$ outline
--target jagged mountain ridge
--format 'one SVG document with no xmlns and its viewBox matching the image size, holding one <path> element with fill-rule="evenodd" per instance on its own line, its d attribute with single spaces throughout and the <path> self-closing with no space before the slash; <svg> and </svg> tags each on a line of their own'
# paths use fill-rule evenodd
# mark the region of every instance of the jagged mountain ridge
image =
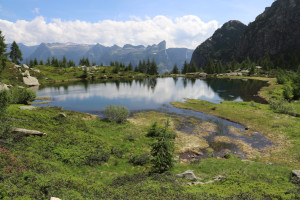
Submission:
<svg viewBox="0 0 300 200">
<path fill-rule="evenodd" d="M 159 70 L 162 73 L 166 71 L 171 71 L 174 65 L 177 64 L 179 68 L 183 65 L 184 61 L 189 61 L 191 58 L 193 52 L 194 51 L 186 48 L 166 48 L 166 43 L 167 42 L 163 41 L 158 44 L 150 45 L 146 47 L 142 45 L 135 46 L 133 45 L 127 44 L 122 47 L 115 45 L 110 47 L 104 46 L 100 44 L 92 45 L 83 44 L 65 43 L 43 43 L 37 46 L 31 47 L 26 46 L 22 44 L 18 44 L 23 54 L 24 61 L 36 58 L 39 60 L 43 60 L 46 61 L 48 57 L 55 57 L 61 60 L 65 55 L 67 59 L 73 59 L 77 64 L 82 57 L 88 57 L 91 63 L 96 62 L 99 66 L 101 62 L 105 65 L 109 65 L 110 61 L 120 61 L 128 65 L 130 61 L 134 66 L 138 64 L 139 60 L 147 60 L 148 58 L 153 59 L 157 62 Z M 28 48 L 30 48 L 31 53 L 28 52 Z"/>
<path fill-rule="evenodd" d="M 248 56 L 251 60 L 256 61 L 265 56 L 266 52 L 274 62 L 280 58 L 284 59 L 286 63 L 291 63 L 291 59 L 296 65 L 300 63 L 300 40 L 298 39 L 300 34 L 300 0 L 275 0 L 270 7 L 267 7 L 264 12 L 256 17 L 255 21 L 249 24 L 248 26 L 236 23 L 238 21 L 230 21 L 225 24 L 213 34 L 213 36 L 198 46 L 194 52 L 191 61 L 195 63 L 198 67 L 205 67 L 208 59 L 211 58 L 216 61 L 220 61 L 224 63 L 228 62 L 234 57 L 239 61 L 245 60 Z M 237 28 L 237 30 L 231 29 L 232 25 Z"/>
</svg>

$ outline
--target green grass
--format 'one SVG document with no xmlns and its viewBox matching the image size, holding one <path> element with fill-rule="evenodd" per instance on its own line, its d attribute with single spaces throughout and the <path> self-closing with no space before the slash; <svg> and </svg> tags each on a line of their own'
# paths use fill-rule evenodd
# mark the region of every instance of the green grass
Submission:
<svg viewBox="0 0 300 200">
<path fill-rule="evenodd" d="M 171 121 L 171 128 L 175 127 L 177 119 L 161 113 L 149 112 L 136 114 L 126 124 L 117 124 L 111 123 L 104 119 L 93 119 L 87 114 L 63 110 L 59 108 L 53 108 L 47 107 L 34 110 L 20 110 L 18 105 L 11 105 L 8 110 L 8 114 L 13 120 L 15 127 L 25 128 L 37 130 L 47 133 L 46 137 L 16 137 L 14 142 L 4 146 L 21 163 L 28 168 L 27 172 L 17 173 L 4 177 L 0 175 L 0 199 L 6 197 L 10 199 L 49 199 L 52 195 L 64 199 L 205 199 L 209 198 L 214 199 L 220 198 L 237 199 L 247 195 L 254 199 L 270 198 L 275 199 L 295 199 L 297 194 L 297 187 L 289 181 L 290 167 L 278 165 L 269 165 L 257 162 L 244 162 L 238 159 L 220 159 L 212 158 L 189 164 L 183 164 L 177 159 L 174 167 L 169 174 L 157 175 L 147 175 L 150 167 L 149 163 L 143 166 L 135 166 L 128 161 L 134 155 L 139 155 L 150 150 L 153 139 L 146 137 L 147 131 L 152 122 L 158 120 L 161 126 L 168 117 Z M 186 185 L 187 181 L 175 177 L 174 174 L 182 172 L 189 169 L 193 170 L 198 177 L 202 178 L 203 183 L 218 175 L 224 175 L 227 179 L 211 184 L 190 186 Z M 86 162 L 91 154 L 101 159 L 103 155 L 109 156 L 109 160 L 95 163 Z M 62 112 L 67 115 L 67 119 L 57 117 Z M 118 154 L 111 152 L 112 147 L 123 153 Z M 101 154 L 93 154 L 98 150 Z M 256 105 L 259 111 L 261 105 Z M 87 118 L 91 120 L 82 120 Z"/>
</svg>

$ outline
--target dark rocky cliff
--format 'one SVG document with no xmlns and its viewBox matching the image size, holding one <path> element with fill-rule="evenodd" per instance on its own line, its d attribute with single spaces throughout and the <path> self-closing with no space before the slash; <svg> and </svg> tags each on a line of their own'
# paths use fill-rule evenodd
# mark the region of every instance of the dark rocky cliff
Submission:
<svg viewBox="0 0 300 200">
<path fill-rule="evenodd" d="M 285 56 L 285 58 L 292 54 L 299 54 L 300 50 L 300 0 L 276 0 L 271 7 L 266 8 L 264 12 L 256 18 L 254 22 L 250 23 L 245 32 L 237 48 L 236 56 L 240 61 L 248 56 L 252 59 L 256 60 L 268 53 L 273 60 L 281 56 Z"/>
<path fill-rule="evenodd" d="M 194 62 L 198 68 L 203 67 L 207 64 L 208 59 L 210 58 L 214 60 L 221 60 L 222 62 L 226 62 L 231 61 L 233 55 L 236 49 L 236 45 L 237 45 L 247 26 L 240 22 L 235 20 L 233 20 L 226 23 L 220 28 L 216 30 L 212 37 L 211 37 L 197 47 L 192 56 L 191 63 Z"/>
</svg>

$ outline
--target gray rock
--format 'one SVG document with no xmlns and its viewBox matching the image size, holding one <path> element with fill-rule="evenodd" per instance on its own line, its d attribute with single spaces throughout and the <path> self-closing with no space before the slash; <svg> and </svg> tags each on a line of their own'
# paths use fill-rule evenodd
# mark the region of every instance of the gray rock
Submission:
<svg viewBox="0 0 300 200">
<path fill-rule="evenodd" d="M 40 70 L 38 69 L 32 68 L 31 70 L 36 72 L 39 73 L 40 73 Z"/>
<path fill-rule="evenodd" d="M 22 67 L 18 65 L 14 65 L 15 68 L 20 68 Z"/>
<path fill-rule="evenodd" d="M 9 90 L 8 86 L 5 84 L 1 84 L 0 82 L 0 91 L 5 90 Z"/>
<path fill-rule="evenodd" d="M 29 76 L 27 77 L 23 77 L 23 81 L 26 85 L 31 86 L 36 86 L 40 85 L 37 78 Z"/>
<path fill-rule="evenodd" d="M 29 71 L 27 69 L 23 74 L 22 72 L 22 76 L 25 77 L 29 77 L 30 75 Z"/>
<path fill-rule="evenodd" d="M 33 110 L 37 109 L 37 107 L 31 106 L 20 106 L 19 109 L 24 110 Z"/>
<path fill-rule="evenodd" d="M 50 200 L 62 200 L 56 197 L 51 197 Z"/>
<path fill-rule="evenodd" d="M 13 127 L 12 132 L 17 133 L 21 133 L 21 134 L 29 136 L 30 135 L 45 136 L 48 134 L 38 131 L 34 130 L 30 130 L 22 128 L 14 128 Z"/>
<path fill-rule="evenodd" d="M 295 184 L 296 184 L 300 185 L 300 170 L 293 170 L 291 173 L 291 181 Z"/>
<path fill-rule="evenodd" d="M 24 67 L 22 68 L 29 69 L 29 67 L 25 64 L 21 65 Z"/>
<path fill-rule="evenodd" d="M 192 170 L 188 170 L 180 174 L 176 174 L 176 177 L 187 179 L 192 181 L 196 181 L 197 179 L 193 171 Z"/>
<path fill-rule="evenodd" d="M 64 113 L 59 113 L 59 117 L 62 118 L 67 118 L 67 115 Z"/>
</svg>

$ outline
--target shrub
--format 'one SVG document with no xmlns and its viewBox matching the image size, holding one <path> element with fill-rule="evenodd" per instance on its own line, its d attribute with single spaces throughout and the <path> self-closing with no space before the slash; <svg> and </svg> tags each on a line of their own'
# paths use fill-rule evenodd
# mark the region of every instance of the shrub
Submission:
<svg viewBox="0 0 300 200">
<path fill-rule="evenodd" d="M 24 164 L 25 163 L 20 162 L 15 156 L 6 150 L 6 148 L 0 145 L 0 180 L 4 178 L 8 178 L 10 176 L 14 175 L 18 175 L 24 171 L 27 171 L 27 169 Z"/>
<path fill-rule="evenodd" d="M 290 82 L 285 83 L 283 89 L 283 94 L 285 99 L 289 101 L 291 101 L 294 97 L 293 91 L 292 82 L 288 81 Z"/>
<path fill-rule="evenodd" d="M 283 100 L 276 101 L 272 101 L 270 104 L 270 108 L 275 112 L 281 113 L 284 114 L 294 115 L 294 111 L 292 106 L 285 100 L 281 99 Z"/>
<path fill-rule="evenodd" d="M 150 158 L 150 157 L 149 153 L 142 153 L 144 154 L 134 155 L 130 158 L 129 159 L 129 163 L 132 163 L 134 165 L 138 165 L 142 166 L 149 162 Z"/>
<path fill-rule="evenodd" d="M 10 128 L 10 123 L 7 118 L 7 115 L 6 110 L 8 105 L 10 101 L 10 96 L 8 91 L 4 90 L 2 91 L 0 91 L 0 138 L 5 138 L 5 139 L 9 136 Z"/>
<path fill-rule="evenodd" d="M 26 88 L 12 88 L 10 92 L 11 92 L 11 103 L 16 104 L 28 104 L 28 102 L 33 101 L 36 97 L 36 93 L 34 91 L 25 89 Z"/>
<path fill-rule="evenodd" d="M 288 81 L 288 77 L 282 72 L 278 73 L 276 77 L 278 85 L 279 84 L 283 84 L 287 82 Z"/>
<path fill-rule="evenodd" d="M 118 158 L 122 158 L 124 154 L 124 151 L 123 150 L 116 147 L 112 147 L 111 150 L 111 154 Z"/>
<path fill-rule="evenodd" d="M 123 123 L 126 121 L 130 113 L 128 109 L 126 107 L 122 106 L 119 106 L 111 105 L 105 108 L 105 114 L 110 122 Z"/>
</svg>

